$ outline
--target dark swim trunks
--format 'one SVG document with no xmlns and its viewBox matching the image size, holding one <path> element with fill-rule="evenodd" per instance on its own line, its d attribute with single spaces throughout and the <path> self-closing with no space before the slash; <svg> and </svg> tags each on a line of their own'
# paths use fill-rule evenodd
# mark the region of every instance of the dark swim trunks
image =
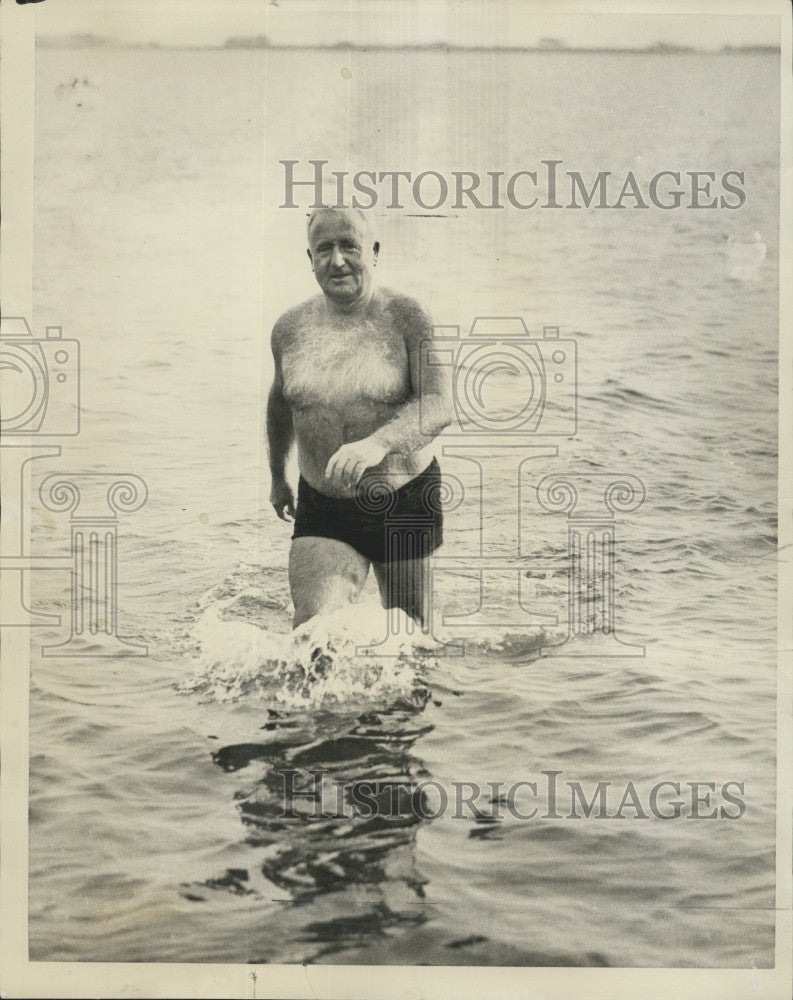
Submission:
<svg viewBox="0 0 793 1000">
<path fill-rule="evenodd" d="M 387 479 L 372 482 L 354 498 L 331 498 L 317 491 L 300 476 L 293 539 L 310 536 L 339 540 L 349 545 L 370 561 L 386 563 L 427 556 L 440 546 L 443 540 L 443 517 L 441 504 L 442 484 L 438 462 L 435 458 L 421 474 L 394 490 L 389 488 Z"/>
</svg>

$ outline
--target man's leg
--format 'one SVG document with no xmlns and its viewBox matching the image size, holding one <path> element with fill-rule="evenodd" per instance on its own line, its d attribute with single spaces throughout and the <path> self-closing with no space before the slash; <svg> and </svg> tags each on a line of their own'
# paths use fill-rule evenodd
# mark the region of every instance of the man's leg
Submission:
<svg viewBox="0 0 793 1000">
<path fill-rule="evenodd" d="M 401 608 L 411 618 L 420 623 L 426 633 L 430 628 L 430 583 L 429 579 L 430 557 L 424 557 L 385 563 L 372 563 L 383 603 L 386 608 Z"/>
<path fill-rule="evenodd" d="M 369 561 L 350 546 L 337 540 L 310 536 L 304 536 L 293 540 L 289 558 L 289 581 L 295 611 L 293 622 L 294 629 L 313 616 L 357 601 L 368 574 Z"/>
</svg>

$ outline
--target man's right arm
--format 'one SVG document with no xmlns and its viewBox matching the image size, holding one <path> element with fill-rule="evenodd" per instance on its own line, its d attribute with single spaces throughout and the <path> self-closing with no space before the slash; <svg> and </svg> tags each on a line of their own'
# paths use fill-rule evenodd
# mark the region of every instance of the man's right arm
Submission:
<svg viewBox="0 0 793 1000">
<path fill-rule="evenodd" d="M 275 374 L 268 398 L 266 426 L 270 473 L 272 482 L 270 500 L 279 518 L 287 520 L 286 514 L 295 516 L 294 495 L 286 480 L 286 464 L 294 439 L 294 431 L 291 409 L 284 395 L 281 356 L 279 324 L 273 330 L 271 343 L 275 366 Z"/>
</svg>

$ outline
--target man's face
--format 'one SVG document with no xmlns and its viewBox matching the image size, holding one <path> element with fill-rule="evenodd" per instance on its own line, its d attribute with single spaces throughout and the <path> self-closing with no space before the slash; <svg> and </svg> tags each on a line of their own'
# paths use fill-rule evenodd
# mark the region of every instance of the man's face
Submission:
<svg viewBox="0 0 793 1000">
<path fill-rule="evenodd" d="M 366 228 L 356 214 L 342 211 L 321 212 L 313 221 L 309 235 L 309 255 L 316 278 L 326 297 L 339 305 L 351 305 L 360 299 L 368 297 L 372 287 L 373 271 L 377 255 L 377 244 L 372 245 L 371 237 L 367 238 Z"/>
</svg>

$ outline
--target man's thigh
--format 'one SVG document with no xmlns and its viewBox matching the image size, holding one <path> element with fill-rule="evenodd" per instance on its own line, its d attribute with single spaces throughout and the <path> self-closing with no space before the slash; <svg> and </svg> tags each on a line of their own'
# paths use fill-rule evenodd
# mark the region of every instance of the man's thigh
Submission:
<svg viewBox="0 0 793 1000">
<path fill-rule="evenodd" d="M 293 603 L 295 608 L 294 628 L 315 615 L 357 601 L 368 574 L 369 560 L 345 543 L 337 540 L 310 536 L 304 536 L 293 540 L 289 558 L 289 580 Z"/>
<path fill-rule="evenodd" d="M 429 573 L 431 557 L 401 560 L 387 563 L 372 563 L 380 591 L 384 606 L 400 608 L 410 617 L 421 623 L 427 628 L 429 624 Z"/>
</svg>

